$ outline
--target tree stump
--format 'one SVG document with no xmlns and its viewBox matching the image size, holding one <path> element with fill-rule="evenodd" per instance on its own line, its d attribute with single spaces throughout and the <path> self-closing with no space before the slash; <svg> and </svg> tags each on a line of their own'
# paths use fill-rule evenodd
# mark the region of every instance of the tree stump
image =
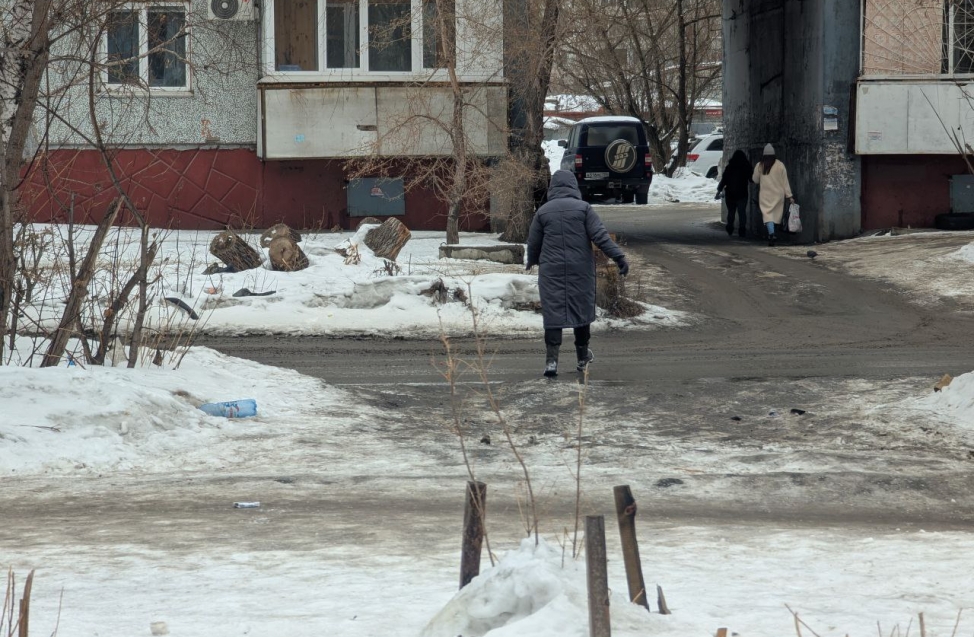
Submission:
<svg viewBox="0 0 974 637">
<path fill-rule="evenodd" d="M 296 243 L 301 242 L 301 235 L 297 232 L 285 224 L 279 223 L 265 230 L 262 234 L 260 240 L 261 247 L 268 248 L 273 240 L 279 237 L 288 237 Z"/>
<path fill-rule="evenodd" d="M 268 248 L 268 252 L 273 270 L 288 272 L 302 270 L 309 266 L 309 260 L 305 254 L 294 240 L 287 236 L 279 236 L 271 241 Z"/>
<path fill-rule="evenodd" d="M 262 258 L 259 252 L 248 244 L 245 240 L 231 230 L 228 230 L 219 234 L 211 241 L 210 252 L 224 263 L 238 271 L 243 271 L 259 267 L 262 263 Z"/>
<path fill-rule="evenodd" d="M 395 261 L 403 246 L 407 243 L 412 235 L 406 226 L 396 218 L 390 218 L 376 228 L 371 229 L 365 236 L 365 245 L 371 249 L 376 256 L 390 260 Z"/>
</svg>

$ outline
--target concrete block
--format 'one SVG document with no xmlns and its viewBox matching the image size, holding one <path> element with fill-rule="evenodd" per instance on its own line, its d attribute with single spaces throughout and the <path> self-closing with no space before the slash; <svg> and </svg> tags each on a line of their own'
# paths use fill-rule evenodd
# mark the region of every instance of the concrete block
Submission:
<svg viewBox="0 0 974 637">
<path fill-rule="evenodd" d="M 455 245 L 440 245 L 439 250 L 439 257 L 468 260 L 485 260 L 505 264 L 523 264 L 525 246 L 520 244 L 470 245 L 453 244 Z"/>
</svg>

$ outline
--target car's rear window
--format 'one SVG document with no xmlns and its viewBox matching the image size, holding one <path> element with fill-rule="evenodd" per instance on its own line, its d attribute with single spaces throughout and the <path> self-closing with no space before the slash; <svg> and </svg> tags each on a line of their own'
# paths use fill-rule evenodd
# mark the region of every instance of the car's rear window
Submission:
<svg viewBox="0 0 974 637">
<path fill-rule="evenodd" d="M 623 139 L 634 145 L 639 145 L 639 138 L 636 126 L 632 125 L 589 125 L 588 129 L 587 146 L 606 146 L 614 141 L 618 139 Z"/>
</svg>

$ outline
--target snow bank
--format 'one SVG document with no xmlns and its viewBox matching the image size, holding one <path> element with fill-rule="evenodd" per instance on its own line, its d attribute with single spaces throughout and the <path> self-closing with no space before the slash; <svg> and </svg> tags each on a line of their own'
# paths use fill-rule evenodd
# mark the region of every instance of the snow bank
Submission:
<svg viewBox="0 0 974 637">
<path fill-rule="evenodd" d="M 969 263 L 974 263 L 974 243 L 971 243 L 948 255 L 950 257 L 963 260 Z"/>
<path fill-rule="evenodd" d="M 696 174 L 685 168 L 679 168 L 675 173 L 673 178 L 669 178 L 662 174 L 658 174 L 654 176 L 650 192 L 650 203 L 676 202 L 713 203 L 717 188 L 717 181 Z"/>
<path fill-rule="evenodd" d="M 289 370 L 266 367 L 252 362 L 228 357 L 207 348 L 197 347 L 189 352 L 178 369 L 91 367 L 57 367 L 38 369 L 0 365 L 0 402 L 3 406 L 3 416 L 0 420 L 0 474 L 144 469 L 152 471 L 193 466 L 219 465 L 222 461 L 205 453 L 206 446 L 228 433 L 261 432 L 272 422 L 295 414 L 295 406 L 312 401 L 338 401 L 339 391 L 325 387 L 321 382 Z M 197 408 L 204 402 L 235 400 L 245 398 L 256 398 L 259 416 L 250 419 L 230 420 L 208 416 Z"/>
<path fill-rule="evenodd" d="M 494 567 L 484 572 L 458 593 L 429 623 L 421 633 L 421 637 L 587 637 L 589 633 L 585 567 L 584 561 L 574 562 L 560 550 L 542 541 L 537 547 L 532 537 L 523 540 L 518 550 L 509 553 Z M 660 634 L 663 626 L 690 634 L 694 631 L 684 620 L 650 614 L 642 607 L 626 602 L 624 592 L 611 598 L 610 610 L 613 635 L 639 635 Z M 694 627 L 700 635 L 700 627 Z"/>
<path fill-rule="evenodd" d="M 561 167 L 561 160 L 566 149 L 558 145 L 558 140 L 551 140 L 547 141 L 543 141 L 542 144 L 543 152 L 548 160 L 550 172 L 553 174 L 555 172 Z"/>
<path fill-rule="evenodd" d="M 964 428 L 974 430 L 974 371 L 954 378 L 950 384 L 939 392 L 933 392 L 928 396 L 910 401 L 913 408 L 931 412 L 946 420 Z"/>
<path fill-rule="evenodd" d="M 245 272 L 202 274 L 208 263 L 216 260 L 207 253 L 214 232 L 173 232 L 163 237 L 160 255 L 152 274 L 161 281 L 153 291 L 146 325 L 169 334 L 193 331 L 211 334 L 369 335 L 407 337 L 439 336 L 441 329 L 450 334 L 467 334 L 473 329 L 469 306 L 452 296 L 447 302 L 422 294 L 440 281 L 450 290 L 474 291 L 470 300 L 481 315 L 481 324 L 497 335 L 536 334 L 541 325 L 541 316 L 528 308 L 539 299 L 536 274 L 524 274 L 523 266 L 439 258 L 439 247 L 445 238 L 442 232 L 415 231 L 393 265 L 375 256 L 363 243 L 369 225 L 352 234 L 314 233 L 305 235 L 301 245 L 311 264 L 307 269 L 291 273 L 273 271 L 268 264 Z M 110 243 L 91 289 L 92 313 L 101 317 L 118 282 L 108 266 L 118 248 L 120 261 L 133 267 L 137 260 L 137 240 L 131 229 L 119 229 Z M 64 281 L 54 281 L 49 288 L 34 294 L 38 304 L 28 310 L 29 322 L 55 329 L 68 288 Z M 498 245 L 498 236 L 479 233 L 462 233 L 461 244 Z M 164 298 L 178 298 L 201 317 L 194 321 Z M 354 245 L 358 247 L 358 259 L 348 262 L 335 248 Z M 120 315 L 120 331 L 125 331 L 131 312 Z M 83 238 L 90 236 L 91 228 L 78 229 Z M 646 325 L 647 321 L 627 323 L 627 327 Z M 256 236 L 249 236 L 247 240 L 256 245 Z"/>
</svg>

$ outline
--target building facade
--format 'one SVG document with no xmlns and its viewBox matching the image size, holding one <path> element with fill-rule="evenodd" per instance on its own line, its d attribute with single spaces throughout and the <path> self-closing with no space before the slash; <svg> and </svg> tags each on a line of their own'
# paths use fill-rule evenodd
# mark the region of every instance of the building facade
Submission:
<svg viewBox="0 0 974 637">
<path fill-rule="evenodd" d="M 864 228 L 932 226 L 937 215 L 949 212 L 974 212 L 974 199 L 965 193 L 974 185 L 971 169 L 965 158 L 974 139 L 974 0 L 863 0 L 861 76 L 856 88 L 854 146 L 862 161 L 862 215 Z"/>
<path fill-rule="evenodd" d="M 765 143 L 772 143 L 788 167 L 793 189 L 801 204 L 804 228 L 800 241 L 815 241 L 852 237 L 864 230 L 894 227 L 932 227 L 938 214 L 974 211 L 974 171 L 968 162 L 974 135 L 974 0 L 724 0 L 724 96 L 725 144 L 728 154 L 741 147 L 756 162 Z"/>
<path fill-rule="evenodd" d="M 444 228 L 446 208 L 432 185 L 415 177 L 419 165 L 451 157 L 457 128 L 451 119 L 455 103 L 462 104 L 463 137 L 470 154 L 485 163 L 507 151 L 507 91 L 503 70 L 502 5 L 492 0 L 348 0 L 197 0 L 185 3 L 161 1 L 112 5 L 97 34 L 98 72 L 89 77 L 88 67 L 63 62 L 51 63 L 51 83 L 59 88 L 38 117 L 37 130 L 44 146 L 32 166 L 24 198 L 38 220 L 62 220 L 71 208 L 76 219 L 96 218 L 115 193 L 115 179 L 154 226 L 180 228 L 263 227 L 282 221 L 299 228 L 355 227 L 358 216 L 398 216 L 413 229 Z M 489 221 L 486 208 L 465 218 L 466 227 L 485 227 Z M 84 41 L 59 45 L 83 48 Z"/>
</svg>

